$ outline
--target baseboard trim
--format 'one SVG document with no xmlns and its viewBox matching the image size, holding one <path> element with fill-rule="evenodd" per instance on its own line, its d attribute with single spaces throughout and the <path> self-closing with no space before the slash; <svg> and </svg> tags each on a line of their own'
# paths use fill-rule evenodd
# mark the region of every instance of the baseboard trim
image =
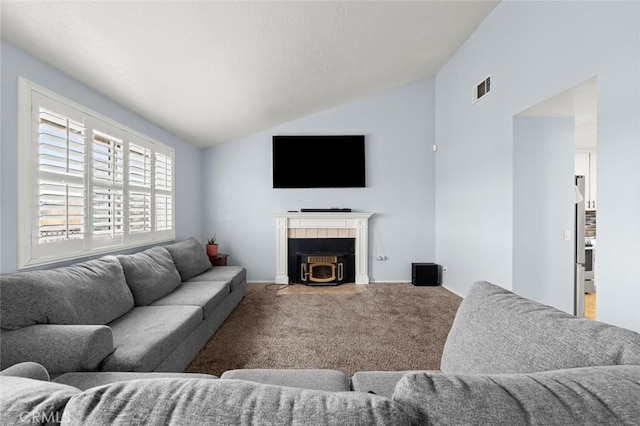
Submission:
<svg viewBox="0 0 640 426">
<path fill-rule="evenodd" d="M 462 295 L 448 287 L 449 286 L 442 285 L 442 287 L 443 287 L 452 293 L 457 295 L 458 296 L 462 298 L 466 297 Z"/>
</svg>

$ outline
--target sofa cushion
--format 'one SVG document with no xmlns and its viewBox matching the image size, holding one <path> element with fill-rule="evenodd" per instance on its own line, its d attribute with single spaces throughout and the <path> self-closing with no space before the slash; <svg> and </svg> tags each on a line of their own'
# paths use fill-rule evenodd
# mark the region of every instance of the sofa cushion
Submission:
<svg viewBox="0 0 640 426">
<path fill-rule="evenodd" d="M 0 380 L 0 400 L 2 409 L 0 411 L 0 425 L 37 425 L 58 424 L 62 418 L 62 412 L 66 404 L 74 395 L 79 394 L 80 390 L 66 385 L 20 377 L 2 376 Z"/>
<path fill-rule="evenodd" d="M 230 291 L 228 282 L 186 282 L 176 289 L 167 295 L 153 302 L 151 306 L 178 305 L 189 305 L 198 306 L 202 308 L 204 318 L 207 319 L 226 297 Z"/>
<path fill-rule="evenodd" d="M 95 387 L 117 382 L 144 379 L 173 378 L 180 378 L 217 379 L 215 375 L 192 373 L 158 372 L 73 372 L 66 373 L 56 377 L 53 382 L 72 386 L 81 390 L 86 390 Z"/>
<path fill-rule="evenodd" d="M 24 272 L 3 276 L 1 280 L 1 288 L 0 311 L 2 328 L 13 330 L 37 324 L 104 325 L 126 313 L 134 306 L 133 297 L 127 285 L 121 264 L 115 256 L 106 256 L 99 259 L 88 261 L 71 266 L 53 269 Z"/>
<path fill-rule="evenodd" d="M 340 371 L 327 369 L 239 369 L 235 370 L 228 370 L 222 374 L 221 379 L 231 379 L 242 380 L 272 385 L 327 391 L 342 392 L 351 390 L 350 379 L 347 375 Z"/>
<path fill-rule="evenodd" d="M 217 266 L 211 268 L 205 272 L 190 279 L 189 282 L 204 281 L 226 281 L 230 282 L 230 289 L 232 293 L 242 281 L 246 280 L 246 270 L 244 267 L 236 266 Z"/>
<path fill-rule="evenodd" d="M 640 366 L 604 366 L 551 371 L 527 374 L 479 375 L 455 375 L 438 372 L 411 373 L 402 378 L 394 391 L 393 400 L 403 407 L 414 425 L 522 425 L 526 424 L 545 425 L 577 425 L 590 426 L 634 424 L 640 419 Z"/>
<path fill-rule="evenodd" d="M 168 251 L 163 247 L 152 247 L 152 248 L 130 255 L 118 255 L 117 257 L 123 267 L 124 272 L 127 284 L 131 290 L 136 306 L 145 306 L 167 294 L 177 287 L 181 284 L 181 279 L 179 274 Z"/>
<path fill-rule="evenodd" d="M 146 424 L 170 425 L 187 424 L 235 425 L 298 425 L 302 426 L 327 425 L 409 425 L 407 417 L 391 400 L 373 395 L 353 392 L 328 392 L 275 386 L 234 380 L 168 379 L 155 379 L 123 382 L 90 389 L 72 398 L 67 405 L 63 417 L 63 423 L 70 425 L 103 424 L 139 424 L 142 420 Z"/>
<path fill-rule="evenodd" d="M 556 309 L 521 297 L 498 286 L 485 282 L 476 282 L 460 305 L 444 347 L 440 369 L 445 372 L 460 374 L 520 373 L 601 365 L 631 364 L 640 365 L 640 334 L 626 329 L 599 322 L 573 316 Z"/>
<path fill-rule="evenodd" d="M 199 274 L 211 268 L 211 264 L 204 248 L 200 242 L 194 238 L 192 237 L 185 240 L 164 246 L 170 253 L 181 277 L 182 281 L 186 281 Z M 218 280 L 209 280 L 212 281 L 220 281 Z"/>
<path fill-rule="evenodd" d="M 194 306 L 144 306 L 133 308 L 128 314 L 109 324 L 113 331 L 115 351 L 104 360 L 101 367 L 103 371 L 153 371 L 203 320 L 202 308 Z"/>
</svg>

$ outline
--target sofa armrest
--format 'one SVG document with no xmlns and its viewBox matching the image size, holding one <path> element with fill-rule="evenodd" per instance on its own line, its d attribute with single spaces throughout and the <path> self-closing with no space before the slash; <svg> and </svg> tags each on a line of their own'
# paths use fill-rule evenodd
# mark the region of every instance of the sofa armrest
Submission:
<svg viewBox="0 0 640 426">
<path fill-rule="evenodd" d="M 594 366 L 615 365 L 640 365 L 640 334 L 630 330 L 601 322 L 577 317 L 554 308 L 517 295 L 510 291 L 488 282 L 476 282 L 460 305 L 444 346 L 440 368 L 443 372 L 457 374 L 502 374 L 527 373 Z"/>
<path fill-rule="evenodd" d="M 110 327 L 102 325 L 66 325 L 41 324 L 10 331 L 2 330 L 0 337 L 0 363 L 4 368 L 25 361 L 37 362 L 43 366 L 53 375 L 73 371 L 88 371 L 97 369 L 103 359 L 114 351 L 113 342 L 113 334 Z"/>
<path fill-rule="evenodd" d="M 50 381 L 50 377 L 46 369 L 41 365 L 37 363 L 28 361 L 30 362 L 22 362 L 11 366 L 1 371 L 0 372 L 0 376 L 6 376 L 28 378 L 36 380 L 46 381 Z"/>
</svg>

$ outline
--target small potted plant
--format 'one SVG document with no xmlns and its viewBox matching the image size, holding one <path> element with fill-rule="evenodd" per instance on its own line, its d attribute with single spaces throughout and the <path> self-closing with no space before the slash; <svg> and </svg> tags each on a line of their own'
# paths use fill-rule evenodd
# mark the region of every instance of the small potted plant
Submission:
<svg viewBox="0 0 640 426">
<path fill-rule="evenodd" d="M 206 251 L 208 256 L 217 256 L 218 252 L 218 245 L 216 242 L 216 236 L 214 233 L 214 236 L 208 239 L 207 242 Z"/>
</svg>

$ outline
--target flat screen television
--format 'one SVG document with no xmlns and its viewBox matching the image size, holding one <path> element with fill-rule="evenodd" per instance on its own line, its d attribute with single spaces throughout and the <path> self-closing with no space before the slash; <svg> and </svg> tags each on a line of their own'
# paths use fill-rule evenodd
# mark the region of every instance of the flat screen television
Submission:
<svg viewBox="0 0 640 426">
<path fill-rule="evenodd" d="M 324 136 L 273 136 L 273 188 L 360 188 L 365 187 L 365 135 L 326 135 Z"/>
</svg>

